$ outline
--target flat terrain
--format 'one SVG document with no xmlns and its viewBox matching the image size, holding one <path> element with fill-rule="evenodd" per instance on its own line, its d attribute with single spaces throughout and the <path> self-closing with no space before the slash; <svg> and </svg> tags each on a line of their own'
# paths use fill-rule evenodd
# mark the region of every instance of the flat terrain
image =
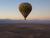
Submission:
<svg viewBox="0 0 50 38">
<path fill-rule="evenodd" d="M 20 23 L 16 23 L 18 24 L 0 24 L 0 38 L 50 38 L 50 24 L 35 24 L 23 23 L 24 24 Z"/>
</svg>

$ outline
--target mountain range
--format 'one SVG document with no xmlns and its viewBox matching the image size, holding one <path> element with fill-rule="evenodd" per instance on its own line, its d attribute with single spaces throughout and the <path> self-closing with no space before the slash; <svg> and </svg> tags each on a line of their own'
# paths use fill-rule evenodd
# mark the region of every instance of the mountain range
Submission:
<svg viewBox="0 0 50 38">
<path fill-rule="evenodd" d="M 9 23 L 7 24 L 16 23 L 30 23 L 41 24 L 50 24 L 50 20 L 16 20 L 4 19 L 0 19 L 0 24 L 4 24 Z"/>
</svg>

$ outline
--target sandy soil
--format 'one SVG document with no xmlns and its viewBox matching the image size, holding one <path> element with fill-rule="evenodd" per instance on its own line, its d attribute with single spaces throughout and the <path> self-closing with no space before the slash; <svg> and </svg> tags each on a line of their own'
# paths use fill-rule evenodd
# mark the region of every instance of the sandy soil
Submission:
<svg viewBox="0 0 50 38">
<path fill-rule="evenodd" d="M 41 24 L 35 25 L 37 24 L 4 24 L 6 25 L 2 24 L 4 25 L 0 25 L 0 38 L 50 38 L 50 25 L 46 24 L 48 25 L 41 25 L 43 24 L 39 25 Z"/>
</svg>

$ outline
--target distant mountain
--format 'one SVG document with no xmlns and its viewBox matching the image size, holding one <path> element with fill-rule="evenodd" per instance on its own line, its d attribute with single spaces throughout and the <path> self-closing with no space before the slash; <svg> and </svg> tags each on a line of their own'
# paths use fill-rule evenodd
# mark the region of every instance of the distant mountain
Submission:
<svg viewBox="0 0 50 38">
<path fill-rule="evenodd" d="M 0 24 L 1 24 L 5 23 L 3 24 L 7 23 L 11 24 L 12 23 L 30 23 L 41 24 L 50 24 L 50 20 L 16 20 L 4 19 L 0 19 Z"/>
</svg>

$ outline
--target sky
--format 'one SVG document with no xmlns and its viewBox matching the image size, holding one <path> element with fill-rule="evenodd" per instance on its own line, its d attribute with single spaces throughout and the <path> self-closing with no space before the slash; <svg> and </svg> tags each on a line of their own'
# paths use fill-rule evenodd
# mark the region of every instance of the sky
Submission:
<svg viewBox="0 0 50 38">
<path fill-rule="evenodd" d="M 10 19 L 23 20 L 24 18 L 20 12 L 19 9 L 19 4 L 21 4 L 23 2 L 27 2 L 31 4 L 32 6 L 32 10 L 28 16 L 27 19 L 28 20 L 38 19 L 43 20 L 41 19 L 46 20 L 50 20 L 50 0 L 0 0 L 0 19 Z"/>
</svg>

